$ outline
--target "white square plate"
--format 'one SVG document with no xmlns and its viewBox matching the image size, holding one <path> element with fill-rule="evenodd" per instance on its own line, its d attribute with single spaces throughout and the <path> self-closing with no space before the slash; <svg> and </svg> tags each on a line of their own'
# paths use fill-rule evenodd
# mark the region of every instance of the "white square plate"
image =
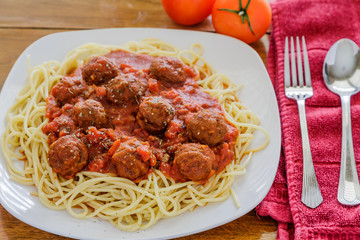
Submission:
<svg viewBox="0 0 360 240">
<path fill-rule="evenodd" d="M 86 220 L 82 220 L 71 217 L 66 211 L 51 210 L 42 205 L 38 198 L 30 195 L 34 187 L 24 186 L 11 181 L 7 172 L 4 157 L 0 155 L 0 202 L 12 215 L 24 222 L 37 228 L 56 234 L 68 237 L 84 239 L 168 239 L 200 232 L 224 224 L 242 216 L 252 210 L 261 202 L 268 192 L 272 184 L 277 170 L 280 152 L 281 136 L 279 113 L 276 97 L 268 74 L 261 59 L 253 49 L 239 40 L 218 34 L 193 31 L 144 28 L 123 28 L 119 29 L 106 29 L 65 32 L 48 35 L 34 42 L 24 51 L 13 66 L 1 91 L 0 100 L 2 104 L 0 111 L 0 133 L 3 134 L 6 125 L 5 116 L 18 93 L 24 86 L 27 75 L 27 55 L 31 55 L 31 65 L 34 66 L 50 60 L 56 60 L 61 61 L 70 50 L 86 43 L 93 42 L 102 44 L 121 45 L 132 40 L 141 40 L 145 38 L 157 38 L 173 45 L 180 49 L 189 49 L 192 44 L 199 43 L 204 47 L 204 57 L 216 70 L 229 76 L 233 81 L 244 85 L 238 94 L 238 98 L 252 111 L 260 118 L 262 127 L 268 131 L 270 136 L 270 144 L 262 151 L 255 153 L 247 167 L 247 173 L 236 178 L 233 188 L 236 194 L 241 207 L 237 209 L 231 197 L 224 202 L 209 204 L 205 207 L 198 207 L 192 212 L 188 212 L 174 218 L 162 219 L 149 229 L 133 232 L 124 232 L 117 229 L 108 222 L 97 218 Z M 254 144 L 261 142 L 264 138 L 260 132 Z"/>
</svg>

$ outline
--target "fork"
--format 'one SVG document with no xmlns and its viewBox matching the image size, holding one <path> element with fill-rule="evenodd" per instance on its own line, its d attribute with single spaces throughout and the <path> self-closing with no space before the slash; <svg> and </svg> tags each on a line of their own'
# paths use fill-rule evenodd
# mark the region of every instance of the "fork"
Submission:
<svg viewBox="0 0 360 240">
<path fill-rule="evenodd" d="M 311 208 L 315 208 L 320 205 L 323 200 L 317 180 L 313 164 L 309 140 L 306 117 L 305 114 L 305 100 L 313 95 L 313 91 L 311 83 L 311 79 L 309 63 L 304 35 L 302 37 L 303 61 L 302 58 L 299 37 L 296 37 L 296 48 L 297 62 L 295 59 L 294 41 L 293 37 L 290 38 L 291 50 L 291 55 L 289 59 L 289 52 L 288 37 L 285 38 L 284 76 L 285 86 L 285 95 L 289 98 L 295 99 L 297 103 L 298 107 L 301 131 L 303 156 L 303 180 L 301 201 L 307 206 Z M 291 79 L 290 76 L 290 71 L 289 60 L 291 63 Z M 304 65 L 305 82 L 303 75 L 303 63 Z"/>
</svg>

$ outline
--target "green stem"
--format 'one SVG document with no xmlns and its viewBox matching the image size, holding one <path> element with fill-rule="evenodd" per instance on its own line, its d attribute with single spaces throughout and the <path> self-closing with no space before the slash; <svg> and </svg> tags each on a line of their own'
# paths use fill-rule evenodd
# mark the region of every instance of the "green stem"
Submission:
<svg viewBox="0 0 360 240">
<path fill-rule="evenodd" d="M 217 10 L 225 11 L 229 12 L 234 13 L 240 16 L 241 20 L 241 21 L 244 25 L 246 19 L 247 22 L 249 27 L 249 28 L 252 34 L 255 35 L 254 31 L 253 30 L 250 22 L 249 17 L 247 13 L 247 10 L 250 4 L 251 0 L 248 0 L 247 4 L 246 5 L 244 9 L 242 6 L 242 0 L 239 0 L 239 10 L 230 9 L 222 8 L 221 8 Z"/>
</svg>

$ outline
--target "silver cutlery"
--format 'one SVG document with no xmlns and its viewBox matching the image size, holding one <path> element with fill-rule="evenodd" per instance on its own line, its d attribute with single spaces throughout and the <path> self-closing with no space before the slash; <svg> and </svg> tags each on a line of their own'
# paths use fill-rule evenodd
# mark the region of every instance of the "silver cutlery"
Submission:
<svg viewBox="0 0 360 240">
<path fill-rule="evenodd" d="M 285 88 L 285 95 L 289 98 L 296 100 L 298 107 L 301 131 L 303 156 L 303 180 L 301 201 L 307 206 L 311 208 L 315 208 L 320 205 L 323 200 L 317 180 L 313 164 L 309 140 L 305 110 L 305 100 L 313 95 L 313 91 L 311 83 L 311 79 L 309 63 L 305 40 L 304 35 L 302 38 L 303 60 L 302 58 L 299 37 L 296 37 L 296 50 L 297 60 L 295 60 L 295 50 L 293 37 L 290 37 L 291 53 L 289 58 L 289 51 L 288 36 L 285 40 L 284 74 Z M 291 64 L 291 78 L 290 75 L 290 67 L 289 61 Z M 304 76 L 305 74 L 305 82 L 304 80 Z"/>
<path fill-rule="evenodd" d="M 359 180 L 357 172 L 353 146 L 351 120 L 350 99 L 352 95 L 360 91 L 360 56 L 359 47 L 351 39 L 341 39 L 334 44 L 329 50 L 325 58 L 323 69 L 323 75 L 325 83 L 329 90 L 339 95 L 341 100 L 342 112 L 342 143 L 341 158 L 340 173 L 337 198 L 339 202 L 345 205 L 356 205 L 360 204 L 360 191 Z"/>
</svg>

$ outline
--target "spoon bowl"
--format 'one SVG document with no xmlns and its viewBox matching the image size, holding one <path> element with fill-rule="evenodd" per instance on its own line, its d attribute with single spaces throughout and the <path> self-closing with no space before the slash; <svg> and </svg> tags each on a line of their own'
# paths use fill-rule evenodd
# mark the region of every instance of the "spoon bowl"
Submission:
<svg viewBox="0 0 360 240">
<path fill-rule="evenodd" d="M 351 94 L 351 95 L 357 93 L 360 89 L 360 58 L 359 49 L 357 45 L 352 40 L 346 39 L 341 39 L 334 44 L 329 50 L 326 56 L 324 64 L 324 77 L 325 83 L 330 90 L 339 95 L 343 95 L 344 93 Z"/>
<path fill-rule="evenodd" d="M 349 39 L 341 39 L 334 44 L 329 50 L 325 58 L 323 68 L 323 73 L 324 81 L 328 89 L 340 96 L 342 109 L 342 143 L 341 160 L 340 175 L 338 189 L 338 201 L 345 205 L 355 205 L 360 204 L 360 186 L 356 166 L 353 145 L 351 125 L 350 99 L 352 95 L 358 93 L 360 90 L 360 53 L 359 48 L 356 43 Z"/>
</svg>

